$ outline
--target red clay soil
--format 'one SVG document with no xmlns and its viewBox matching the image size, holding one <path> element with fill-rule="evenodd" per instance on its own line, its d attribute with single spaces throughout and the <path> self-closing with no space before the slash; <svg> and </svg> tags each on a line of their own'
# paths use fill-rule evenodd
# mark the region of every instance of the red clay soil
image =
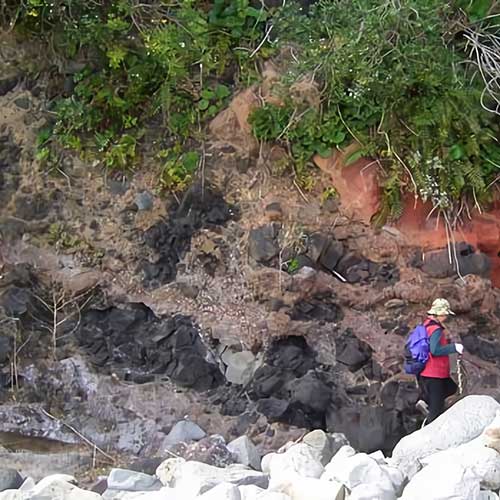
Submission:
<svg viewBox="0 0 500 500">
<path fill-rule="evenodd" d="M 349 166 L 343 166 L 343 159 L 347 153 L 337 153 L 326 159 L 318 156 L 313 160 L 321 169 L 331 175 L 334 186 L 339 194 L 341 206 L 348 215 L 368 223 L 379 208 L 380 195 L 378 181 L 378 164 L 372 160 L 363 158 Z M 432 205 L 428 203 L 416 202 L 412 195 L 408 195 L 404 201 L 404 209 L 401 217 L 395 226 L 402 234 L 409 245 L 421 247 L 426 250 L 436 249 L 446 247 L 448 240 L 443 218 L 431 213 Z M 500 200 L 487 213 L 471 212 L 471 219 L 463 215 L 464 223 L 453 232 L 453 236 L 456 242 L 465 241 L 489 256 L 492 264 L 491 278 L 493 285 L 500 288 Z"/>
</svg>

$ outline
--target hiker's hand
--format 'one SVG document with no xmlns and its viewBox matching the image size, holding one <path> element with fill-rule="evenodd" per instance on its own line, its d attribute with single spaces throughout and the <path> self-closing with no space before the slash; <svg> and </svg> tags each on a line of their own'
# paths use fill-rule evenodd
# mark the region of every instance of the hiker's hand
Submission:
<svg viewBox="0 0 500 500">
<path fill-rule="evenodd" d="M 455 348 L 458 354 L 462 354 L 464 350 L 464 348 L 463 344 L 457 343 L 455 343 Z"/>
</svg>

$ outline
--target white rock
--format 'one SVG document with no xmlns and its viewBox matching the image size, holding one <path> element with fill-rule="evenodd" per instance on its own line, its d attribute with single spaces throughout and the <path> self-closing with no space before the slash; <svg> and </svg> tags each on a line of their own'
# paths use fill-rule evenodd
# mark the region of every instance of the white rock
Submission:
<svg viewBox="0 0 500 500">
<path fill-rule="evenodd" d="M 261 463 L 261 467 L 260 467 L 263 473 L 269 474 L 270 472 L 270 465 L 273 458 L 273 457 L 278 454 L 273 452 L 267 454 L 262 457 Z"/>
<path fill-rule="evenodd" d="M 28 491 L 35 487 L 36 483 L 34 479 L 30 477 L 27 477 L 19 489 L 21 491 Z"/>
<path fill-rule="evenodd" d="M 342 433 L 328 434 L 323 431 L 318 429 L 310 432 L 303 437 L 302 442 L 308 445 L 317 453 L 317 457 L 324 467 L 327 465 L 338 450 L 343 446 L 349 444 L 347 438 Z"/>
<path fill-rule="evenodd" d="M 157 491 L 133 492 L 124 491 L 120 492 L 116 490 L 107 490 L 102 497 L 103 500 L 194 500 L 194 496 L 190 497 L 186 496 L 185 493 L 174 488 L 164 487 Z"/>
<path fill-rule="evenodd" d="M 257 486 L 260 483 L 267 482 L 267 476 L 260 472 L 254 471 L 240 464 L 234 464 L 224 468 L 220 468 L 194 461 L 186 461 L 180 458 L 172 458 L 164 461 L 156 470 L 156 475 L 164 485 L 183 491 L 186 496 L 193 496 L 201 494 L 221 483 L 227 482 L 239 485 L 238 483 L 252 484 L 252 480 Z"/>
<path fill-rule="evenodd" d="M 242 486 L 239 486 L 238 488 L 240 492 L 241 500 L 256 500 L 265 490 L 254 485 L 246 485 Z"/>
<path fill-rule="evenodd" d="M 260 454 L 254 444 L 248 437 L 244 435 L 230 442 L 227 447 L 235 457 L 238 463 L 251 467 L 256 470 L 260 470 L 261 459 Z"/>
<path fill-rule="evenodd" d="M 384 454 L 381 450 L 377 450 L 377 451 L 370 453 L 369 456 L 375 460 L 380 464 L 387 464 L 386 459 Z"/>
<path fill-rule="evenodd" d="M 396 500 L 396 495 L 393 489 L 387 490 L 381 486 L 373 483 L 370 484 L 362 484 L 354 488 L 350 493 L 348 499 L 351 500 Z M 425 500 L 430 500 L 434 498 L 430 497 L 431 498 Z"/>
<path fill-rule="evenodd" d="M 291 500 L 289 496 L 285 494 L 280 492 L 265 491 L 262 493 L 257 498 L 257 500 Z"/>
<path fill-rule="evenodd" d="M 54 499 L 59 498 L 66 500 L 96 500 L 102 498 L 96 493 L 83 490 L 77 487 L 72 483 L 77 482 L 73 476 L 62 474 L 56 474 L 45 477 L 32 488 L 24 493 L 26 499 L 39 497 L 41 498 L 45 497 Z"/>
<path fill-rule="evenodd" d="M 23 500 L 27 498 L 24 493 L 18 490 L 14 490 L 10 489 L 12 490 L 6 490 L 2 492 L 0 492 L 0 500 Z"/>
<path fill-rule="evenodd" d="M 349 445 L 346 445 L 341 447 L 328 464 L 326 465 L 324 474 L 321 477 L 321 479 L 328 480 L 334 480 L 334 473 L 335 469 L 341 465 L 344 461 L 353 456 L 356 455 L 356 451 Z"/>
<path fill-rule="evenodd" d="M 433 465 L 433 467 L 425 467 L 413 477 L 404 490 L 401 500 L 479 500 L 480 487 L 479 484 L 479 479 L 473 472 L 466 469 L 459 464 L 448 462 Z"/>
<path fill-rule="evenodd" d="M 481 487 L 488 489 L 496 489 L 500 488 L 500 454 L 494 449 L 484 446 L 487 439 L 484 434 L 468 443 L 466 443 L 457 447 L 439 452 L 423 459 L 422 463 L 433 470 L 438 470 L 437 466 L 441 463 L 453 463 L 471 471 L 479 478 Z"/>
<path fill-rule="evenodd" d="M 379 486 L 380 489 L 388 492 L 392 492 L 394 498 L 396 497 L 395 493 L 395 489 L 388 473 L 382 469 L 380 465 L 375 460 L 364 453 L 357 454 L 335 462 L 333 467 L 329 463 L 328 475 L 321 478 L 324 479 L 333 480 L 345 485 L 350 491 L 360 485 L 374 484 Z"/>
<path fill-rule="evenodd" d="M 53 474 L 48 476 L 47 476 L 42 479 L 38 482 L 36 486 L 42 488 L 46 485 L 55 482 L 64 482 L 69 483 L 74 485 L 78 483 L 74 476 L 67 474 Z"/>
<path fill-rule="evenodd" d="M 290 500 L 290 497 L 283 492 L 271 491 L 260 488 L 254 485 L 246 485 L 244 486 L 239 486 L 241 500 Z"/>
<path fill-rule="evenodd" d="M 165 439 L 163 443 L 164 446 L 168 446 L 176 444 L 182 442 L 197 441 L 205 437 L 206 433 L 195 423 L 188 420 L 181 420 L 174 425 Z"/>
<path fill-rule="evenodd" d="M 317 458 L 317 454 L 307 445 L 303 443 L 298 443 L 290 448 L 284 453 L 276 454 L 272 456 L 269 464 L 270 482 L 271 490 L 274 483 L 279 483 L 283 480 L 288 480 L 294 476 L 318 478 L 323 474 L 324 468 Z"/>
<path fill-rule="evenodd" d="M 394 490 L 397 496 L 400 496 L 403 490 L 403 487 L 406 481 L 404 474 L 398 469 L 392 466 L 379 464 L 381 468 L 389 478 L 392 484 Z"/>
<path fill-rule="evenodd" d="M 102 497 L 98 494 L 94 492 L 84 490 L 77 487 L 74 487 L 69 493 L 68 495 L 64 497 L 64 500 L 101 500 Z"/>
<path fill-rule="evenodd" d="M 198 499 L 203 500 L 241 500 L 240 492 L 238 488 L 232 484 L 228 483 L 221 483 L 216 486 L 207 492 L 197 497 Z"/>
<path fill-rule="evenodd" d="M 497 410 L 495 418 L 492 421 L 484 430 L 481 435 L 485 446 L 489 448 L 493 449 L 500 453 L 500 410 Z"/>
<path fill-rule="evenodd" d="M 434 453 L 466 443 L 477 437 L 493 419 L 500 406 L 494 399 L 488 396 L 475 396 L 466 397 L 458 402 L 427 426 L 401 439 L 394 449 L 391 459 L 387 459 L 391 465 L 398 467 L 409 478 L 413 477 L 419 469 L 419 462 L 424 458 Z"/>
<path fill-rule="evenodd" d="M 492 491 L 480 491 L 480 493 L 478 499 L 479 500 L 499 500 L 499 498 L 498 494 Z"/>
<path fill-rule="evenodd" d="M 288 481 L 284 481 L 280 485 L 276 485 L 272 488 L 288 495 L 291 500 L 344 500 L 345 496 L 345 489 L 342 484 L 332 481 L 324 481 L 315 478 L 295 477 Z"/>
<path fill-rule="evenodd" d="M 108 490 L 109 489 L 124 491 L 145 491 L 158 490 L 162 486 L 156 477 L 151 476 L 140 472 L 131 471 L 126 469 L 114 468 L 110 472 L 107 481 Z"/>
</svg>

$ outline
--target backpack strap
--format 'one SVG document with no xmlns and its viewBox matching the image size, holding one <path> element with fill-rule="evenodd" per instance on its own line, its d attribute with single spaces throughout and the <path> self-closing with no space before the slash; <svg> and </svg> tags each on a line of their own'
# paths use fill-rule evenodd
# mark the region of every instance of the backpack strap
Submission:
<svg viewBox="0 0 500 500">
<path fill-rule="evenodd" d="M 439 329 L 444 330 L 444 327 L 440 322 L 433 319 L 427 318 L 424 322 L 423 324 L 427 331 L 429 332 L 429 327 L 435 326 L 436 328 L 433 329 L 432 333 Z"/>
</svg>

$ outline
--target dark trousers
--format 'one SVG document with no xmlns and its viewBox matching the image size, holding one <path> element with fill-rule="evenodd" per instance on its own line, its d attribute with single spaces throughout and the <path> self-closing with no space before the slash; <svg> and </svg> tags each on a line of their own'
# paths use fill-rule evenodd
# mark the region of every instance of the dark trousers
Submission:
<svg viewBox="0 0 500 500">
<path fill-rule="evenodd" d="M 423 400 L 428 404 L 429 410 L 429 414 L 427 418 L 427 423 L 429 423 L 438 417 L 443 412 L 444 408 L 445 399 L 450 396 L 456 393 L 457 389 L 456 383 L 450 378 L 435 378 L 420 376 L 418 380 Z"/>
</svg>

